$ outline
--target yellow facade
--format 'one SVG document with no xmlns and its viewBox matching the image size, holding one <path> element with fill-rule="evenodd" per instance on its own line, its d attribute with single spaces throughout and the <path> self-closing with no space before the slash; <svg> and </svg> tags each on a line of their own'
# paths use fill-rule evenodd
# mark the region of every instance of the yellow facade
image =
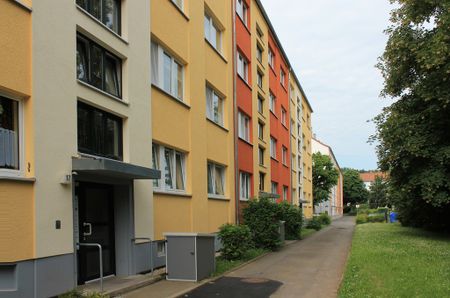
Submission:
<svg viewBox="0 0 450 298">
<path fill-rule="evenodd" d="M 313 214 L 313 204 L 312 181 L 312 132 L 311 119 L 312 109 L 307 99 L 302 95 L 302 143 L 303 147 L 302 149 L 303 171 L 303 195 L 304 199 L 309 202 L 303 204 L 303 211 L 306 218 L 312 218 Z"/>
<path fill-rule="evenodd" d="M 183 69 L 183 95 L 181 101 L 156 84 L 152 84 L 152 119 L 153 141 L 156 146 L 176 150 L 184 155 L 185 167 L 185 189 L 180 191 L 163 190 L 159 187 L 154 187 L 154 213 L 155 239 L 162 239 L 165 232 L 217 232 L 219 227 L 225 223 L 235 222 L 234 181 L 233 98 L 232 24 L 231 1 L 183 1 L 183 7 L 177 7 L 173 1 L 158 0 L 151 2 L 151 24 L 152 40 L 178 63 Z M 219 197 L 208 196 L 207 163 L 212 162 L 225 168 L 224 195 Z M 221 126 L 206 118 L 206 85 L 211 87 L 223 100 L 223 125 Z M 216 50 L 205 38 L 204 24 L 205 11 L 209 15 L 221 32 L 221 51 Z M 159 183 L 165 183 L 164 176 Z"/>
<path fill-rule="evenodd" d="M 34 199 L 34 171 L 32 109 L 31 84 L 31 11 L 25 7 L 12 1 L 0 1 L 0 95 L 19 102 L 19 113 L 23 114 L 19 120 L 19 130 L 23 135 L 19 145 L 20 149 L 19 158 L 20 166 L 18 171 L 8 171 L 0 168 L 0 262 L 11 262 L 30 259 L 35 256 Z M 27 1 L 26 5 L 31 5 L 31 1 Z"/>
</svg>

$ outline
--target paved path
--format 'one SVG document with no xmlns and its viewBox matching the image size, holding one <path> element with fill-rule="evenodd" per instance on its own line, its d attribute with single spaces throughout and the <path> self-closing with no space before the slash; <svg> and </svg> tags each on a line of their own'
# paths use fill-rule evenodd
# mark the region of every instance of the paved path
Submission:
<svg viewBox="0 0 450 298">
<path fill-rule="evenodd" d="M 337 292 L 344 272 L 346 260 L 350 249 L 354 225 L 354 217 L 345 217 L 335 221 L 328 227 L 314 234 L 306 239 L 287 246 L 277 252 L 268 255 L 248 265 L 241 268 L 214 282 L 206 284 L 183 296 L 186 297 L 304 297 L 325 298 L 337 296 Z M 185 283 L 171 284 L 167 282 L 161 282 L 153 286 L 141 289 L 126 296 L 135 298 L 142 297 L 168 297 L 184 289 L 188 290 L 195 285 Z M 158 286 L 160 290 L 165 289 L 164 295 L 158 295 Z M 169 291 L 170 286 L 177 287 L 176 291 Z"/>
</svg>

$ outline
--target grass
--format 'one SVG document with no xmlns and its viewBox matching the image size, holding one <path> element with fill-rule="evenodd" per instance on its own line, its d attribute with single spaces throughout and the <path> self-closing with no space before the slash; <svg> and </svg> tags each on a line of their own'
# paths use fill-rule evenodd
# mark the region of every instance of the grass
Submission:
<svg viewBox="0 0 450 298">
<path fill-rule="evenodd" d="M 216 270 L 213 274 L 212 277 L 218 276 L 238 266 L 259 256 L 267 252 L 267 250 L 261 249 L 250 249 L 244 256 L 242 259 L 233 261 L 224 259 L 220 257 L 216 258 Z"/>
<path fill-rule="evenodd" d="M 370 223 L 357 226 L 353 240 L 352 248 L 344 277 L 339 293 L 339 297 L 450 297 L 450 237 L 418 229 L 403 227 L 397 224 Z"/>
<path fill-rule="evenodd" d="M 301 233 L 301 239 L 304 239 L 318 231 L 314 230 L 316 229 L 302 228 Z"/>
</svg>

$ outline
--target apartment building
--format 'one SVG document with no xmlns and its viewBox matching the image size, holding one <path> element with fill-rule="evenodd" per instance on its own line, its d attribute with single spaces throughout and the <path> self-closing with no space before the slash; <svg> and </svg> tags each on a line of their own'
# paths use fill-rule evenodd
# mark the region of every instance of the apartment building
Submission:
<svg viewBox="0 0 450 298">
<path fill-rule="evenodd" d="M 327 201 L 319 203 L 316 207 L 315 205 L 314 213 L 318 214 L 322 213 L 326 213 L 334 218 L 339 217 L 343 215 L 343 175 L 340 167 L 331 147 L 320 141 L 313 137 L 312 142 L 312 153 L 320 153 L 324 155 L 329 156 L 335 168 L 339 173 L 338 181 L 337 185 L 332 188 L 329 198 Z"/>
<path fill-rule="evenodd" d="M 149 240 L 139 241 L 136 237 L 153 238 L 152 178 L 159 178 L 159 173 L 151 169 L 151 149 L 150 54 L 150 3 L 146 1 L 48 1 L 18 1 L 9 0 L 0 2 L 1 26 L 0 42 L 1 70 L 0 76 L 2 149 L 0 161 L 0 297 L 47 297 L 57 295 L 100 276 L 99 247 L 102 253 L 104 275 L 128 276 L 150 269 Z"/>
<path fill-rule="evenodd" d="M 222 224 L 235 222 L 234 119 L 233 70 L 233 38 L 232 5 L 231 1 L 216 1 L 156 0 L 151 2 L 151 30 L 152 82 L 151 89 L 152 103 L 153 167 L 161 171 L 161 179 L 155 180 L 153 185 L 154 205 L 155 239 L 162 240 L 166 232 L 216 232 Z"/>
<path fill-rule="evenodd" d="M 301 101 L 302 121 L 301 129 L 302 129 L 301 143 L 302 147 L 302 156 L 301 161 L 303 180 L 303 185 L 300 194 L 302 203 L 303 213 L 306 218 L 312 218 L 313 216 L 314 202 L 313 204 L 312 181 L 312 132 L 311 115 L 313 111 L 311 106 L 309 102 L 305 96 L 303 96 Z"/>
</svg>

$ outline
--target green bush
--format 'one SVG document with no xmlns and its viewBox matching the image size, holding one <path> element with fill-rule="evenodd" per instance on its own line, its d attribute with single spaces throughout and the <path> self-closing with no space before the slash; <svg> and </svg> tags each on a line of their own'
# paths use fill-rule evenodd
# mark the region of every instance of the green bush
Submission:
<svg viewBox="0 0 450 298">
<path fill-rule="evenodd" d="M 352 207 L 350 206 L 346 206 L 348 205 L 344 206 L 343 211 L 344 214 L 347 214 L 351 212 L 352 211 Z"/>
<path fill-rule="evenodd" d="M 328 214 L 324 213 L 320 214 L 317 218 L 317 220 L 323 225 L 327 225 L 331 224 L 331 220 L 332 220 L 330 216 Z"/>
<path fill-rule="evenodd" d="M 385 214 L 383 213 L 373 213 L 368 215 L 368 222 L 385 222 Z"/>
<path fill-rule="evenodd" d="M 314 217 L 310 220 L 309 220 L 306 226 L 307 229 L 313 229 L 317 231 L 319 231 L 322 227 L 321 223 L 320 222 L 317 218 L 318 217 Z"/>
<path fill-rule="evenodd" d="M 363 213 L 364 214 L 358 214 L 356 218 L 356 224 L 363 224 L 368 222 L 368 215 Z"/>
<path fill-rule="evenodd" d="M 238 225 L 226 224 L 220 227 L 218 236 L 221 240 L 222 244 L 222 248 L 221 250 L 223 258 L 229 260 L 234 260 L 242 258 L 245 253 L 252 247 L 252 242 L 250 229 L 244 225 Z"/>
<path fill-rule="evenodd" d="M 249 227 L 252 234 L 252 238 L 254 243 L 257 248 L 263 248 L 273 250 L 275 250 L 280 247 L 282 243 L 279 236 L 279 223 L 282 213 L 280 205 L 273 202 L 267 198 L 262 198 L 258 200 L 251 200 L 248 205 L 243 211 L 243 217 L 246 225 Z"/>
<path fill-rule="evenodd" d="M 281 211 L 281 216 L 280 220 L 285 221 L 285 231 L 286 239 L 293 240 L 300 239 L 300 232 L 302 225 L 303 221 L 302 210 L 296 206 L 290 204 L 286 202 L 279 204 Z"/>
</svg>

